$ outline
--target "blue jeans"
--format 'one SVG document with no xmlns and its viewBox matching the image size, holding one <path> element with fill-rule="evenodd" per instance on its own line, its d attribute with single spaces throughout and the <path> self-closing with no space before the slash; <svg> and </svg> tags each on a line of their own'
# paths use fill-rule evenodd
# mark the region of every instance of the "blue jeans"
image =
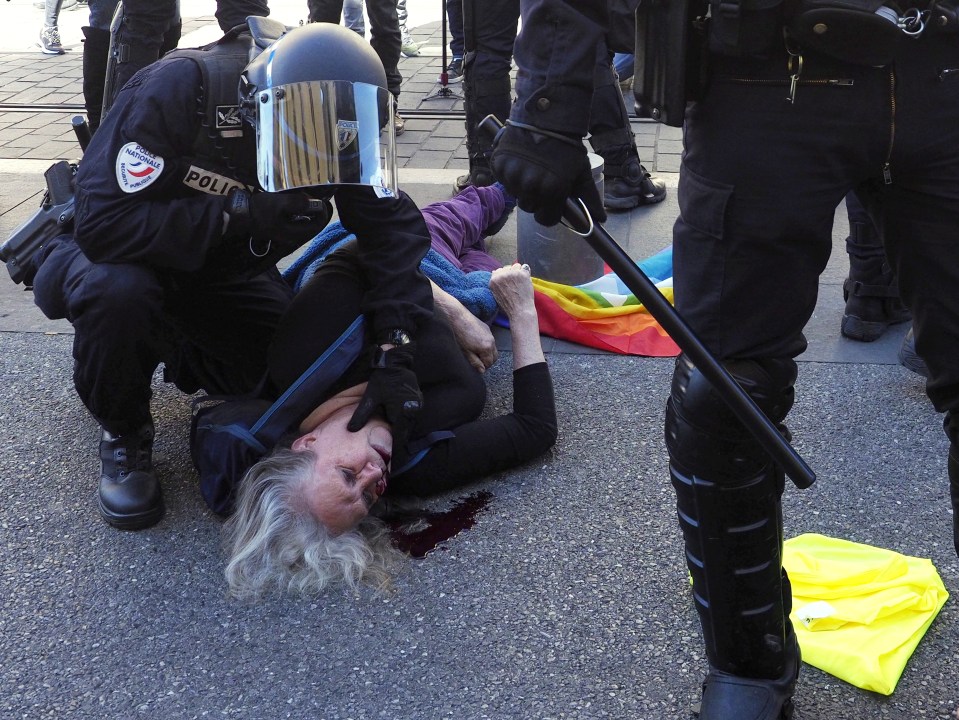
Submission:
<svg viewBox="0 0 959 720">
<path fill-rule="evenodd" d="M 111 21 L 119 0 L 89 0 L 88 4 L 89 12 L 89 26 L 96 29 L 105 30 L 110 30 Z"/>
<path fill-rule="evenodd" d="M 345 27 L 355 32 L 365 38 L 366 27 L 363 6 L 363 0 L 344 0 L 343 5 L 343 19 Z"/>
<path fill-rule="evenodd" d="M 450 38 L 450 48 L 453 58 L 463 58 L 465 50 L 464 40 L 463 9 L 464 0 L 446 0 L 447 25 Z M 466 0 L 466 2 L 471 2 L 474 0 Z"/>
<path fill-rule="evenodd" d="M 45 0 L 44 17 L 44 27 L 58 27 L 58 19 L 63 0 Z"/>
<path fill-rule="evenodd" d="M 632 77 L 634 73 L 635 56 L 633 54 L 621 53 L 615 53 L 613 59 L 613 66 L 621 82 Z"/>
</svg>

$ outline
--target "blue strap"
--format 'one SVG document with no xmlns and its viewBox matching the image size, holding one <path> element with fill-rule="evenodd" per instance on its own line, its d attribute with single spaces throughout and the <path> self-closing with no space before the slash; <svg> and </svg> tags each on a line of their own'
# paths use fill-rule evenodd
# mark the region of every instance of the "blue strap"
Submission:
<svg viewBox="0 0 959 720">
<path fill-rule="evenodd" d="M 337 381 L 360 355 L 365 344 L 364 319 L 362 315 L 357 317 L 341 335 L 264 413 L 251 428 L 251 432 L 265 447 L 273 447 L 293 424 L 305 417 L 318 405 L 323 393 Z"/>
<path fill-rule="evenodd" d="M 447 430 L 431 432 L 424 437 L 408 444 L 408 450 L 412 457 L 399 469 L 391 472 L 391 477 L 396 477 L 406 472 L 419 463 L 428 453 L 437 442 L 455 437 L 455 433 Z"/>
</svg>

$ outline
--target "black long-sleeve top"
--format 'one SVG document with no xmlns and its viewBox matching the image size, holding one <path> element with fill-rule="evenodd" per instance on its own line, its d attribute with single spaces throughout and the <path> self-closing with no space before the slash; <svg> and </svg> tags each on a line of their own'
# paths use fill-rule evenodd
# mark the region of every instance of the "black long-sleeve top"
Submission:
<svg viewBox="0 0 959 720">
<path fill-rule="evenodd" d="M 555 443 L 557 431 L 553 389 L 547 363 L 532 364 L 513 372 L 513 412 L 496 417 L 480 419 L 486 400 L 486 384 L 481 374 L 469 365 L 445 320 L 435 315 L 421 325 L 417 333 L 414 367 L 424 398 L 423 409 L 412 430 L 409 445 L 435 431 L 452 430 L 453 437 L 436 442 L 422 460 L 406 472 L 390 481 L 390 491 L 418 494 L 436 493 L 517 465 L 543 453 Z M 272 381 L 278 389 L 287 388 L 358 316 L 366 282 L 353 242 L 332 254 L 296 296 L 275 337 L 268 357 Z M 369 379 L 369 355 L 358 358 L 336 385 L 316 401 L 317 405 L 339 391 Z M 407 448 L 394 447 L 392 469 L 404 467 L 411 454 Z"/>
</svg>

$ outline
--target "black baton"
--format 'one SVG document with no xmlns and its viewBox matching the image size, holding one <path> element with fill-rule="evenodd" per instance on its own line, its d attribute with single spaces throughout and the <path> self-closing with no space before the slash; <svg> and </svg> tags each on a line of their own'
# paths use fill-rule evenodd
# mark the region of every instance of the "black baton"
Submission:
<svg viewBox="0 0 959 720">
<path fill-rule="evenodd" d="M 799 488 L 807 488 L 815 482 L 815 474 L 770 420 L 705 346 L 674 307 L 605 229 L 594 222 L 579 199 L 567 198 L 563 214 L 569 228 L 581 236 L 618 276 L 666 331 L 682 352 L 688 356 L 738 418 Z M 488 115 L 478 126 L 494 135 L 504 126 L 494 115 Z"/>
</svg>

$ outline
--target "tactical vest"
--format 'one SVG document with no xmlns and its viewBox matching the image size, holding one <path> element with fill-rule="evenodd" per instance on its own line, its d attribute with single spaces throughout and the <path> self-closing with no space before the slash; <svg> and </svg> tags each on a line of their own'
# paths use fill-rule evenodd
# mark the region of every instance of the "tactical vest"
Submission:
<svg viewBox="0 0 959 720">
<path fill-rule="evenodd" d="M 211 194 L 226 195 L 233 186 L 256 187 L 255 171 L 256 161 L 253 128 L 243 122 L 240 113 L 238 89 L 241 73 L 258 51 L 255 41 L 244 26 L 239 26 L 217 41 L 201 48 L 178 49 L 166 54 L 164 58 L 187 58 L 195 62 L 201 73 L 202 83 L 198 100 L 198 111 L 202 117 L 200 128 L 193 143 L 193 156 L 182 182 L 193 189 Z"/>
</svg>

